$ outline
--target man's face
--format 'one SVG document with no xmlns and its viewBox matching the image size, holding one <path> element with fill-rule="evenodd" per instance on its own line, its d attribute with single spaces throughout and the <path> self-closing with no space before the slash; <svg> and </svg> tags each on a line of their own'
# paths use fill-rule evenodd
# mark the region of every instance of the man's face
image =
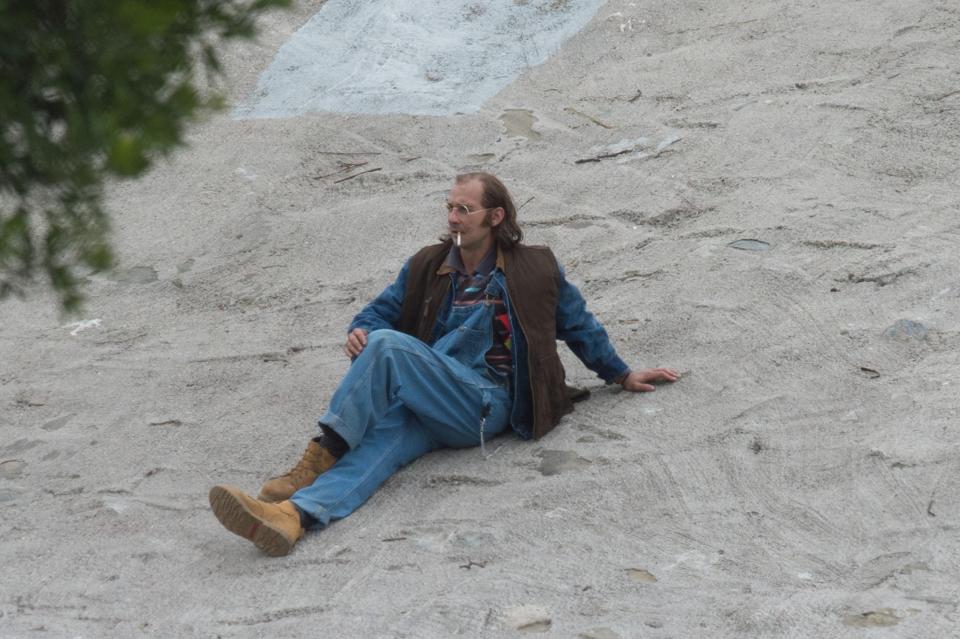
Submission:
<svg viewBox="0 0 960 639">
<path fill-rule="evenodd" d="M 480 180 L 470 180 L 465 182 L 455 183 L 448 196 L 448 230 L 456 243 L 457 233 L 460 233 L 460 247 L 466 249 L 479 248 L 492 241 L 495 228 L 503 219 L 504 212 L 502 208 L 485 209 L 482 203 L 483 185 Z"/>
</svg>

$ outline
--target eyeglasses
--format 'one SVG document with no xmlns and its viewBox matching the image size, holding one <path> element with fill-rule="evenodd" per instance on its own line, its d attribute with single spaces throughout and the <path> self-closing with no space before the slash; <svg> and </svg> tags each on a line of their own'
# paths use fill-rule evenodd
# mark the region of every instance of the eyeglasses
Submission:
<svg viewBox="0 0 960 639">
<path fill-rule="evenodd" d="M 446 201 L 443 205 L 443 212 L 447 214 L 453 212 L 460 217 L 467 217 L 474 214 L 490 210 L 490 208 L 479 209 L 475 210 L 470 210 L 468 206 L 464 204 L 453 204 Z"/>
</svg>

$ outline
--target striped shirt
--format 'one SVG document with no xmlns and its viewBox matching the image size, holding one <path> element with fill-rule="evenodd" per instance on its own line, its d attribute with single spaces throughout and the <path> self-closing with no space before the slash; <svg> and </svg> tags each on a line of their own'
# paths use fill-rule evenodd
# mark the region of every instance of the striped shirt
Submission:
<svg viewBox="0 0 960 639">
<path fill-rule="evenodd" d="M 454 270 L 454 296 L 452 304 L 456 307 L 471 306 L 486 302 L 494 305 L 493 322 L 493 343 L 485 356 L 486 363 L 500 374 L 508 375 L 512 373 L 512 344 L 510 323 L 503 297 L 488 297 L 485 292 L 496 268 L 496 248 L 492 249 L 483 259 L 472 274 L 466 274 L 458 247 L 452 246 L 444 264 Z"/>
</svg>

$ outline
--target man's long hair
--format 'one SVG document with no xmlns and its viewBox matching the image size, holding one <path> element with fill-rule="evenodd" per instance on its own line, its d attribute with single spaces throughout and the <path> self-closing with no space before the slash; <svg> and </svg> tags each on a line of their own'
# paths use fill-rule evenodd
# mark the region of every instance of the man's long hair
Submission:
<svg viewBox="0 0 960 639">
<path fill-rule="evenodd" d="M 474 180 L 479 180 L 483 186 L 483 195 L 481 201 L 484 208 L 491 209 L 501 207 L 504 211 L 504 217 L 500 224 L 495 228 L 495 238 L 498 246 L 503 250 L 508 251 L 516 244 L 522 241 L 523 233 L 517 221 L 517 210 L 506 186 L 494 175 L 484 172 L 472 172 L 456 176 L 456 183 L 462 183 Z M 489 223 L 490 213 L 487 211 L 485 220 Z"/>
</svg>

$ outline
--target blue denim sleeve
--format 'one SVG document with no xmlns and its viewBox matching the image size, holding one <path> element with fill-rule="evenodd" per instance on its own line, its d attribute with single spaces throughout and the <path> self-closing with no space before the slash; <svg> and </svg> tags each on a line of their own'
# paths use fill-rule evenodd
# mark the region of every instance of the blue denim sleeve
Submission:
<svg viewBox="0 0 960 639">
<path fill-rule="evenodd" d="M 557 309 L 557 337 L 562 339 L 580 360 L 591 370 L 608 383 L 630 370 L 628 366 L 617 354 L 604 327 L 587 309 L 585 300 L 579 290 L 565 278 L 564 270 L 560 266 L 560 288 Z"/>
<path fill-rule="evenodd" d="M 409 258 L 393 283 L 389 285 L 373 300 L 366 305 L 353 319 L 348 329 L 348 333 L 356 328 L 360 328 L 370 332 L 380 329 L 394 329 L 399 319 L 406 286 L 406 280 L 409 267 Z"/>
</svg>

